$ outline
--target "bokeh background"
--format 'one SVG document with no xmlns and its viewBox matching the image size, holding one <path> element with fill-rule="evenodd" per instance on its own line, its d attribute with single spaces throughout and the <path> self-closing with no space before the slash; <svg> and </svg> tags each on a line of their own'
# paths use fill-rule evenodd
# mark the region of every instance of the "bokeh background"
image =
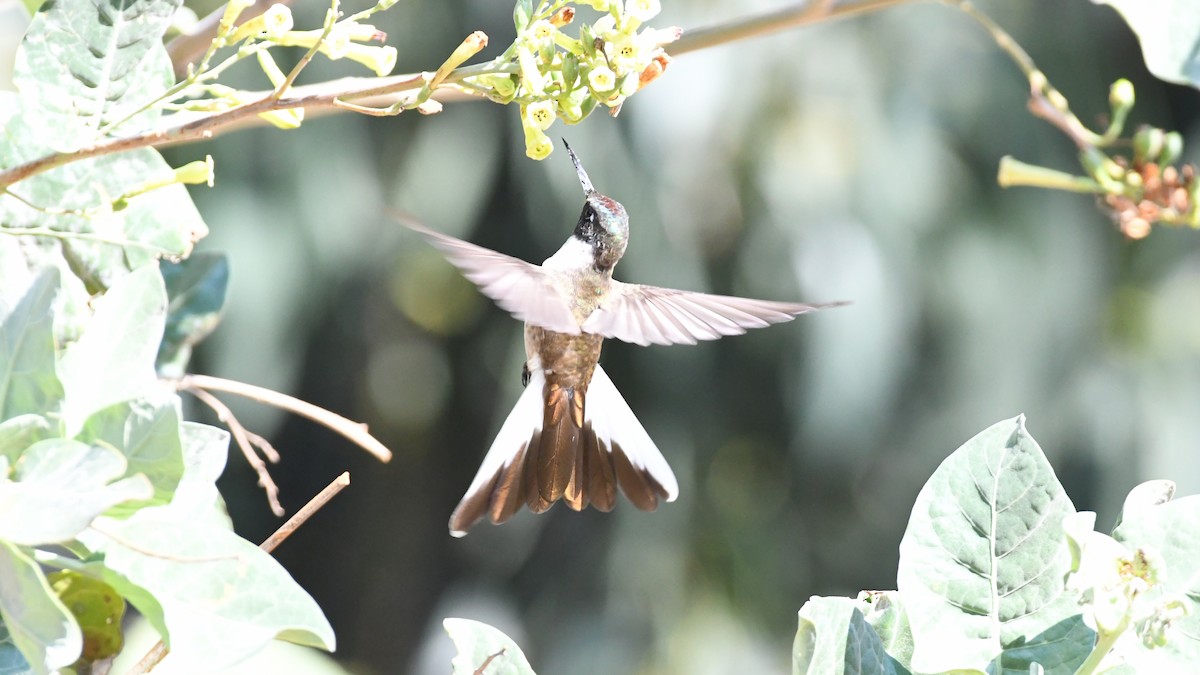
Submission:
<svg viewBox="0 0 1200 675">
<path fill-rule="evenodd" d="M 681 497 L 648 515 L 622 502 L 614 512 L 522 514 L 501 528 L 483 522 L 462 541 L 449 538 L 445 523 L 520 390 L 521 328 L 385 212 L 392 208 L 433 228 L 536 262 L 551 254 L 569 234 L 583 200 L 562 147 L 540 164 L 525 158 L 517 110 L 481 102 L 448 104 L 441 115 L 371 118 L 343 115 L 311 119 L 298 131 L 248 130 L 166 152 L 174 165 L 213 154 L 218 170 L 217 186 L 193 194 L 213 233 L 200 247 L 229 253 L 233 278 L 223 324 L 195 355 L 194 370 L 279 389 L 365 422 L 397 455 L 383 466 L 331 431 L 261 406 L 230 400 L 244 425 L 271 438 L 285 458 L 272 470 L 290 512 L 345 469 L 354 483 L 276 552 L 326 611 L 339 637 L 338 664 L 353 673 L 446 673 L 453 652 L 440 621 L 452 615 L 492 622 L 516 639 L 539 673 L 788 673 L 797 610 L 808 597 L 894 587 L 898 548 L 912 501 L 937 464 L 965 440 L 995 422 L 1023 412 L 1075 504 L 1110 525 L 1127 490 L 1146 478 L 1172 478 L 1184 495 L 1200 491 L 1200 234 L 1159 228 L 1146 241 L 1126 242 L 1088 196 L 996 186 L 1001 156 L 1067 170 L 1077 166 L 1071 142 L 1025 110 L 1028 85 L 984 31 L 951 6 L 915 2 L 884 11 L 682 55 L 661 79 L 631 99 L 616 120 L 598 113 L 579 126 L 550 129 L 572 142 L 599 190 L 623 202 L 632 218 L 631 246 L 617 273 L 623 280 L 774 299 L 854 302 L 748 335 L 691 347 L 606 345 L 602 363 L 677 472 Z M 1139 100 L 1132 119 L 1198 136 L 1199 93 L 1159 82 L 1146 72 L 1136 40 L 1113 10 L 1082 0 L 1016 3 L 993 0 L 978 3 L 1024 45 L 1086 123 L 1107 112 L 1107 86 L 1120 76 L 1133 80 Z M 432 69 L 472 30 L 492 37 L 485 58 L 500 54 L 512 37 L 511 3 L 488 0 L 403 1 L 376 21 L 401 53 L 396 73 Z M 235 453 L 221 484 L 239 532 L 257 542 L 277 527 L 247 465 Z M 786 3 L 665 0 L 656 24 L 696 28 Z M 318 59 L 307 81 L 363 72 Z M 297 26 L 319 24 L 321 2 L 297 1 Z M 248 67 L 233 82 L 259 89 L 266 83 Z M 255 672 L 305 672 L 276 662 Z M 188 1 L 202 15 L 214 3 Z"/>
</svg>

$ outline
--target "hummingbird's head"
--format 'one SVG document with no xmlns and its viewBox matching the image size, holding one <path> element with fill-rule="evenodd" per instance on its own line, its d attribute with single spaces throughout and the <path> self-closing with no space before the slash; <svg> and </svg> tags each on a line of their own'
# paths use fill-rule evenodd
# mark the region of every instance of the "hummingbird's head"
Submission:
<svg viewBox="0 0 1200 675">
<path fill-rule="evenodd" d="M 586 197 L 582 212 L 573 233 L 574 237 L 588 244 L 592 248 L 594 268 L 602 271 L 611 270 L 620 259 L 625 251 L 628 239 L 629 225 L 628 215 L 621 204 L 610 198 L 597 192 L 593 187 L 579 160 L 564 139 L 564 144 L 577 172 Z"/>
</svg>

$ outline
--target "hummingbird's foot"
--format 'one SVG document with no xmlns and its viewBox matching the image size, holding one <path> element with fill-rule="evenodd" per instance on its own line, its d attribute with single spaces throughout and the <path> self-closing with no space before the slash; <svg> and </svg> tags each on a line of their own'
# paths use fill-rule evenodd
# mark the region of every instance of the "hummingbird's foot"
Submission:
<svg viewBox="0 0 1200 675">
<path fill-rule="evenodd" d="M 529 383 L 531 379 L 531 373 L 527 363 L 523 363 L 522 367 L 521 382 L 523 387 L 526 387 Z"/>
</svg>

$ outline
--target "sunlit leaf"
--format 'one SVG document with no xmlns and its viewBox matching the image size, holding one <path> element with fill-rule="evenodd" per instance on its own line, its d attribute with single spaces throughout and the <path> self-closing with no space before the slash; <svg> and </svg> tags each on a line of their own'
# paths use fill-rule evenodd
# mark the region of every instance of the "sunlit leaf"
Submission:
<svg viewBox="0 0 1200 675">
<path fill-rule="evenodd" d="M 18 415 L 51 413 L 57 410 L 63 397 L 63 386 L 56 375 L 52 304 L 59 285 L 57 270 L 46 270 L 38 276 L 17 305 L 0 322 L 0 419 L 7 419 Z"/>
<path fill-rule="evenodd" d="M 104 519 L 104 531 L 116 535 L 102 546 L 110 576 L 105 578 L 162 633 L 175 658 L 197 669 L 213 671 L 237 663 L 258 651 L 272 639 L 278 638 L 305 645 L 333 650 L 335 642 L 333 631 L 316 603 L 269 554 L 223 527 L 206 522 L 180 521 L 168 508 L 147 508 L 125 521 Z"/>
<path fill-rule="evenodd" d="M 52 424 L 45 417 L 35 414 L 23 414 L 0 422 L 0 455 L 8 459 L 10 464 L 17 459 L 22 452 L 37 441 L 49 437 Z"/>
<path fill-rule="evenodd" d="M 83 646 L 82 634 L 75 620 L 52 591 L 39 565 L 20 548 L 0 539 L 0 617 L 8 630 L 9 636 L 28 662 L 33 672 L 41 674 L 71 665 L 79 658 Z M 9 666 L 15 665 L 15 659 L 10 656 L 5 660 Z"/>
<path fill-rule="evenodd" d="M 495 675 L 536 675 L 520 648 L 505 634 L 492 626 L 473 620 L 454 618 L 448 618 L 443 621 L 443 625 L 457 649 L 457 654 L 451 661 L 452 675 L 474 675 L 479 672 Z"/>
<path fill-rule="evenodd" d="M 208 519 L 226 529 L 232 529 L 232 524 L 224 508 L 224 503 L 216 485 L 216 480 L 224 470 L 228 456 L 229 432 L 212 426 L 191 422 L 185 422 L 181 425 L 185 470 L 168 508 L 178 513 L 181 519 L 203 520 Z"/>
<path fill-rule="evenodd" d="M 1099 4 L 1107 4 L 1117 10 L 1138 36 L 1148 69 L 1159 78 L 1167 81 L 1200 87 L 1200 7 L 1192 0 L 1092 0 Z"/>
<path fill-rule="evenodd" d="M 848 598 L 813 597 L 800 609 L 798 630 L 793 645 L 793 675 L 893 675 L 897 673 L 907 673 L 885 650 L 883 644 L 860 610 L 857 602 Z"/>
<path fill-rule="evenodd" d="M 38 124 L 33 128 L 41 141 L 66 152 L 98 140 L 105 126 L 136 113 L 141 123 L 154 119 L 161 110 L 138 112 L 173 82 L 171 65 L 161 38 L 181 0 L 122 0 L 96 3 L 91 0 L 60 0 L 44 5 L 31 23 L 15 59 L 13 79 Z"/>
<path fill-rule="evenodd" d="M 154 361 L 165 323 L 167 300 L 161 276 L 155 266 L 145 266 L 125 277 L 96 302 L 95 314 L 81 338 L 67 349 L 60 362 L 60 373 L 66 392 L 64 416 L 69 434 L 76 433 L 90 415 L 111 405 L 145 396 L 157 387 Z"/>
<path fill-rule="evenodd" d="M 119 403 L 100 410 L 88 417 L 76 439 L 87 443 L 105 445 L 121 451 L 128 463 L 126 475 L 143 474 L 154 487 L 153 504 L 167 504 L 171 499 L 185 470 L 177 395 L 160 393 L 150 397 Z M 145 504 L 130 504 L 126 508 L 139 508 Z"/>
<path fill-rule="evenodd" d="M 0 476 L 0 539 L 27 545 L 64 542 L 73 539 L 98 516 L 110 508 L 125 501 L 149 499 L 154 493 L 149 481 L 141 475 L 118 480 L 126 471 L 126 460 L 115 450 L 64 439 L 49 439 L 36 443 L 24 452 L 16 464 L 13 479 Z"/>
<path fill-rule="evenodd" d="M 966 443 L 941 464 L 919 494 L 900 548 L 898 587 L 904 599 L 914 641 L 912 668 L 919 672 L 938 672 L 969 667 L 996 673 L 1028 674 L 1031 662 L 1038 661 L 1048 674 L 1072 674 L 1090 650 L 1095 637 L 1083 624 L 1074 596 L 1065 590 L 1065 577 L 1072 563 L 1061 523 L 1074 509 L 1040 448 L 1025 429 L 1023 416 L 995 424 Z"/>
<path fill-rule="evenodd" d="M 860 594 L 859 598 L 860 608 L 869 624 L 873 627 L 889 655 L 897 661 L 899 666 L 908 668 L 911 661 L 913 646 L 913 639 L 910 624 L 900 594 L 896 591 L 882 591 Z"/>
</svg>

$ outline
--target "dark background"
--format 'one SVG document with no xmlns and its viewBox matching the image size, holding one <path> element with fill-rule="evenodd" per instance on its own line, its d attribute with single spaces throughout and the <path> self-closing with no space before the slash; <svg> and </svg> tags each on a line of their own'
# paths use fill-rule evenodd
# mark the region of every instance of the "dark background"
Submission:
<svg viewBox="0 0 1200 675">
<path fill-rule="evenodd" d="M 432 250 L 384 214 L 392 207 L 436 229 L 533 261 L 545 259 L 569 235 L 583 199 L 562 147 L 543 163 L 526 160 L 516 108 L 457 102 L 435 117 L 364 118 L 348 115 L 311 119 L 299 131 L 251 130 L 168 151 L 173 164 L 213 154 L 218 185 L 193 193 L 213 232 L 201 248 L 229 252 L 233 279 L 224 323 L 196 355 L 195 370 L 286 391 L 368 424 L 396 455 L 386 466 L 323 427 L 235 400 L 242 423 L 272 439 L 285 459 L 271 470 L 291 512 L 347 468 L 354 483 L 276 552 L 325 610 L 339 636 L 338 661 L 356 673 L 446 673 L 452 650 L 439 624 L 448 615 L 493 622 L 517 640 L 540 673 L 787 673 L 796 612 L 809 596 L 894 588 L 897 550 L 914 497 L 940 460 L 995 421 L 1023 413 L 1078 508 L 1098 510 L 1102 527 L 1111 523 L 1127 490 L 1146 478 L 1174 478 L 1184 495 L 1200 491 L 1195 453 L 1200 440 L 1200 239 L 1195 232 L 1158 229 L 1144 242 L 1127 242 L 1088 196 L 996 186 L 1000 157 L 1077 171 L 1071 142 L 1025 110 L 1028 84 L 979 26 L 948 5 L 915 4 L 680 56 L 662 79 L 630 100 L 617 120 L 598 113 L 577 127 L 553 126 L 577 150 L 598 189 L 624 203 L 632 219 L 630 250 L 616 272 L 624 280 L 773 299 L 852 300 L 852 305 L 717 343 L 668 348 L 607 343 L 602 362 L 681 480 L 679 500 L 647 515 L 623 501 L 614 512 L 522 514 L 501 528 L 482 523 L 463 541 L 449 538 L 445 522 L 520 390 L 521 326 L 481 296 Z M 1107 112 L 1108 84 L 1128 76 L 1139 96 L 1132 120 L 1195 134 L 1197 91 L 1158 82 L 1146 72 L 1136 39 L 1113 10 L 1082 0 L 1016 3 L 993 1 L 979 4 L 1015 35 L 1088 124 Z M 401 52 L 396 72 L 431 70 L 472 30 L 492 36 L 485 58 L 501 53 L 512 36 L 511 3 L 477 0 L 401 3 L 377 21 Z M 277 527 L 244 460 L 232 455 L 222 486 L 239 532 L 257 542 Z M 653 24 L 695 28 L 782 3 L 675 2 Z M 365 72 L 318 59 L 306 80 Z M 295 6 L 298 27 L 316 26 L 324 8 L 303 0 Z M 244 68 L 234 80 L 261 89 L 262 76 Z"/>
</svg>

